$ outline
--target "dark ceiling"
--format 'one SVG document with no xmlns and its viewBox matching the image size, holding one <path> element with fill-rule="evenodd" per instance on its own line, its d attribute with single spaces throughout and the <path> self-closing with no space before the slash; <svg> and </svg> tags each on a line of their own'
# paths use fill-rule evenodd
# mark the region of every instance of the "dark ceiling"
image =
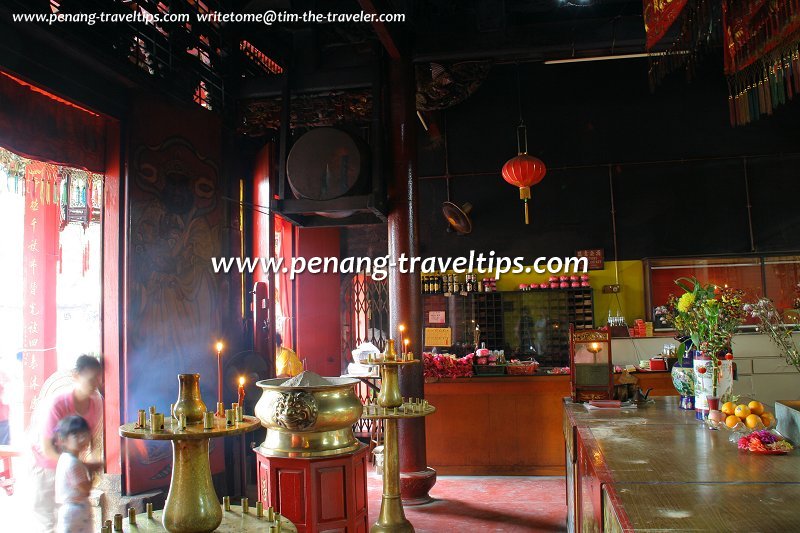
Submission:
<svg viewBox="0 0 800 533">
<path fill-rule="evenodd" d="M 385 24 L 387 32 L 414 61 L 442 61 L 475 58 L 501 60 L 543 60 L 593 53 L 624 53 L 644 51 L 644 30 L 641 0 L 422 0 L 414 1 L 342 0 L 324 1 L 252 0 L 239 3 L 241 12 L 260 13 L 266 11 L 356 13 L 363 10 L 389 14 L 401 13 L 406 15 L 406 22 Z M 334 56 L 336 48 L 345 48 L 349 51 L 368 51 L 368 42 L 376 40 L 377 28 L 358 23 L 304 24 L 237 26 L 236 30 L 278 55 L 289 38 L 308 32 L 313 34 L 316 50 Z"/>
<path fill-rule="evenodd" d="M 227 111 L 237 101 L 279 96 L 283 78 L 259 67 L 241 51 L 242 42 L 248 42 L 291 74 L 294 93 L 362 88 L 373 83 L 376 59 L 382 56 L 403 57 L 426 67 L 435 62 L 446 64 L 478 60 L 494 64 L 506 62 L 536 62 L 549 59 L 643 52 L 645 39 L 641 0 L 204 0 L 204 4 L 219 12 L 262 13 L 268 10 L 291 13 L 359 13 L 405 14 L 405 22 L 383 23 L 233 23 L 213 25 L 75 24 L 11 23 L 11 13 L 48 11 L 54 1 L 64 13 L 158 11 L 168 4 L 172 13 L 197 11 L 195 0 L 5 0 L 0 5 L 0 65 L 24 75 L 45 80 L 67 69 L 76 75 L 51 85 L 78 85 L 80 80 L 98 76 L 110 82 L 102 91 L 94 84 L 85 83 L 70 96 L 86 101 L 117 101 L 104 93 L 141 87 L 163 91 L 183 101 L 196 101 L 197 86 L 202 82 L 208 94 L 207 107 L 233 118 Z"/>
</svg>

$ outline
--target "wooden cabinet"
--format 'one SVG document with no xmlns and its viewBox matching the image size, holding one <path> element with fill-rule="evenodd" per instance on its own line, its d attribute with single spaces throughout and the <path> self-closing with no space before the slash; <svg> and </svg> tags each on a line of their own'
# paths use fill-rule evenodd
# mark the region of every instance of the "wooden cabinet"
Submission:
<svg viewBox="0 0 800 533">
<path fill-rule="evenodd" d="M 363 447 L 355 452 L 328 457 L 306 458 L 289 458 L 266 456 L 255 449 L 258 465 L 258 477 L 259 497 L 265 507 L 272 506 L 293 522 L 299 533 L 321 533 L 334 531 L 360 533 L 369 531 L 366 484 L 368 447 Z"/>
<path fill-rule="evenodd" d="M 570 394 L 569 375 L 537 375 L 531 376 L 482 377 L 450 379 L 425 384 L 425 397 L 438 411 L 425 419 L 428 464 L 443 475 L 564 475 L 566 463 L 574 464 L 574 453 L 577 448 L 571 439 L 572 426 L 563 415 L 562 399 Z M 665 391 L 671 377 L 667 372 L 649 374 L 650 383 L 661 381 L 659 388 Z"/>
</svg>

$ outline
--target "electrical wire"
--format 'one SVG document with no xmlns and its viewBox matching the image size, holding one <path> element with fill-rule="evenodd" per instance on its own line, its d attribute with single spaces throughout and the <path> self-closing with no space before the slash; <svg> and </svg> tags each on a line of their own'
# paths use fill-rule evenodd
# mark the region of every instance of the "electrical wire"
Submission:
<svg viewBox="0 0 800 533">
<path fill-rule="evenodd" d="M 248 208 L 252 211 L 267 215 L 271 214 L 270 213 L 269 208 L 270 207 L 251 203 L 225 196 L 221 196 L 221 199 L 228 201 L 232 203 L 243 207 Z M 264 208 L 266 210 L 260 210 Z"/>
</svg>

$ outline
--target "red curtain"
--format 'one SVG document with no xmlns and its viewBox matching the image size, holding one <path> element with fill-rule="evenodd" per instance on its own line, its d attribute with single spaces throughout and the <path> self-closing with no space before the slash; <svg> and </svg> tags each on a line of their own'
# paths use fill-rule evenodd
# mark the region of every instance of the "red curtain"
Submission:
<svg viewBox="0 0 800 533">
<path fill-rule="evenodd" d="M 0 145 L 25 157 L 101 173 L 105 171 L 106 124 L 104 118 L 35 87 L 7 73 L 0 71 Z"/>
<path fill-rule="evenodd" d="M 53 191 L 57 188 L 57 168 L 44 162 L 32 161 L 27 164 L 25 171 L 25 193 L 23 271 L 23 370 L 24 390 L 23 399 L 26 409 L 24 423 L 27 428 L 31 413 L 36 407 L 33 402 L 45 380 L 57 370 L 56 333 L 56 278 L 59 255 L 59 226 L 60 210 Z"/>
</svg>

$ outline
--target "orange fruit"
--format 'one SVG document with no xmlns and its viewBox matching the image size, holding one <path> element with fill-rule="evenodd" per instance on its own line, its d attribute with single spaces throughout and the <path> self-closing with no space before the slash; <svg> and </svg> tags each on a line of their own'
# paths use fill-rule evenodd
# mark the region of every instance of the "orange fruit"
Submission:
<svg viewBox="0 0 800 533">
<path fill-rule="evenodd" d="M 741 404 L 736 406 L 734 413 L 734 415 L 740 418 L 740 419 L 744 419 L 749 415 L 751 414 L 750 409 L 747 405 Z"/>
<path fill-rule="evenodd" d="M 753 401 L 749 402 L 748 406 L 752 414 L 759 415 L 759 416 L 764 413 L 764 406 L 761 402 L 757 401 Z"/>
<path fill-rule="evenodd" d="M 761 418 L 756 414 L 751 414 L 746 417 L 745 422 L 748 428 L 753 429 L 758 427 L 763 424 Z"/>
<path fill-rule="evenodd" d="M 773 414 L 769 412 L 764 412 L 761 416 L 762 423 L 768 428 L 775 424 L 775 418 Z"/>
<path fill-rule="evenodd" d="M 728 427 L 731 428 L 735 427 L 736 425 L 740 423 L 740 419 L 736 416 L 735 415 L 731 415 L 726 418 L 725 422 Z"/>
<path fill-rule="evenodd" d="M 723 404 L 720 410 L 727 415 L 734 415 L 735 408 L 735 404 L 734 403 L 729 401 Z"/>
</svg>

